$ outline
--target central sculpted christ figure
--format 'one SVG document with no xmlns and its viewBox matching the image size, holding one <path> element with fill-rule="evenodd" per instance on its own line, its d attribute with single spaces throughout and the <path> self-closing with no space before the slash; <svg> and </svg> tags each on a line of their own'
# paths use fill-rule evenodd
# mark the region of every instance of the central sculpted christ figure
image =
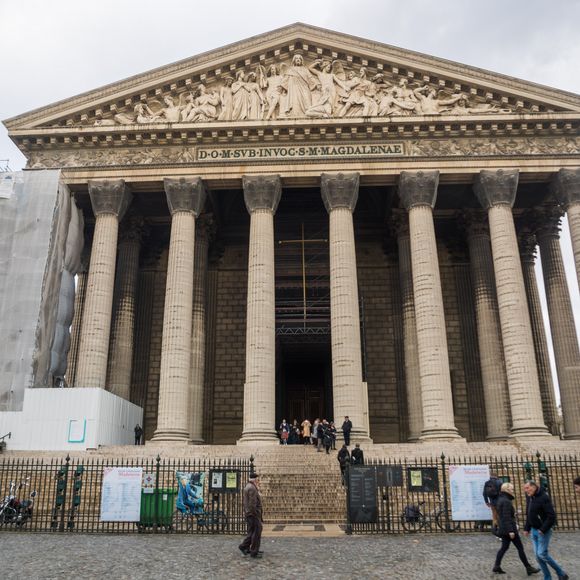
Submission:
<svg viewBox="0 0 580 580">
<path fill-rule="evenodd" d="M 306 117 L 306 111 L 312 106 L 312 100 L 311 91 L 314 90 L 317 84 L 315 77 L 304 64 L 302 55 L 296 54 L 292 59 L 292 66 L 288 68 L 280 85 L 287 92 L 286 104 L 284 112 L 285 117 L 298 118 Z"/>
</svg>

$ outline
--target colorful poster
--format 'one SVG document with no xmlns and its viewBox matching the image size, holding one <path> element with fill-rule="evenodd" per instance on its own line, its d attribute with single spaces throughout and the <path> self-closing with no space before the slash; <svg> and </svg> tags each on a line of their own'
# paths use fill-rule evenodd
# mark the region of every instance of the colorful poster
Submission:
<svg viewBox="0 0 580 580">
<path fill-rule="evenodd" d="M 490 478 L 488 465 L 469 465 L 455 466 L 451 465 L 449 468 L 449 476 L 451 496 L 452 521 L 467 521 L 490 520 L 490 511 L 483 499 L 483 489 L 485 482 Z"/>
<path fill-rule="evenodd" d="M 203 497 L 205 473 L 201 472 L 192 473 L 176 471 L 176 476 L 178 483 L 178 492 L 176 502 L 176 507 L 180 512 L 185 513 L 199 514 L 204 512 L 204 501 Z"/>
<path fill-rule="evenodd" d="M 104 467 L 101 497 L 101 508 L 100 521 L 136 522 L 140 520 L 142 473 L 142 467 Z"/>
</svg>

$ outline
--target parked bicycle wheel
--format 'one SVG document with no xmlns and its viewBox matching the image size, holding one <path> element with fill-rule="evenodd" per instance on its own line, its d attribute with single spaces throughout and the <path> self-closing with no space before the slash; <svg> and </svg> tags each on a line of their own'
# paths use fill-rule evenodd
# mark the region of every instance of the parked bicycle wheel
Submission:
<svg viewBox="0 0 580 580">
<path fill-rule="evenodd" d="M 447 524 L 444 511 L 442 510 L 437 511 L 435 515 L 435 520 L 436 524 L 441 530 L 446 531 L 459 531 L 461 524 L 457 521 L 453 521 L 450 517 L 448 523 L 450 528 L 446 528 Z"/>
<path fill-rule="evenodd" d="M 401 522 L 403 529 L 411 533 L 419 532 L 426 524 L 426 519 L 423 513 L 416 511 L 412 514 L 405 510 L 401 516 Z"/>
<path fill-rule="evenodd" d="M 225 513 L 221 510 L 213 510 L 206 513 L 198 519 L 198 526 L 205 527 L 207 531 L 219 532 L 223 532 L 227 529 L 228 519 Z"/>
</svg>

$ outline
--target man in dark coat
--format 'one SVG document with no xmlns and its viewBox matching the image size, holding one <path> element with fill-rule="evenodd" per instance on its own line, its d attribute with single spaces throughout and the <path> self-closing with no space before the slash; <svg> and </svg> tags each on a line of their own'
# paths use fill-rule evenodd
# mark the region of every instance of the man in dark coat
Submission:
<svg viewBox="0 0 580 580">
<path fill-rule="evenodd" d="M 342 425 L 342 429 L 344 437 L 344 441 L 347 446 L 350 446 L 350 435 L 352 428 L 352 423 L 347 415 L 346 417 L 345 415 L 344 421 Z"/>
<path fill-rule="evenodd" d="M 339 462 L 341 473 L 341 482 L 344 486 L 345 478 L 346 465 L 350 463 L 350 454 L 346 445 L 347 444 L 343 444 L 343 445 L 339 451 L 337 458 Z"/>
<path fill-rule="evenodd" d="M 569 576 L 566 573 L 549 554 L 549 544 L 552 534 L 552 529 L 556 521 L 556 514 L 550 497 L 547 492 L 540 487 L 535 481 L 530 480 L 525 483 L 524 488 L 527 498 L 526 514 L 527 514 L 524 530 L 524 535 L 528 536 L 531 532 L 532 541 L 536 558 L 544 575 L 544 578 L 551 578 L 549 567 L 552 567 L 560 580 L 568 580 Z"/>
<path fill-rule="evenodd" d="M 249 555 L 254 558 L 261 558 L 263 553 L 259 550 L 263 526 L 262 503 L 261 495 L 259 491 L 259 477 L 257 473 L 251 474 L 248 482 L 243 491 L 243 501 L 244 513 L 247 524 L 247 535 L 239 546 L 240 551 L 245 555 Z"/>
<path fill-rule="evenodd" d="M 521 539 L 519 535 L 515 517 L 515 510 L 512 503 L 514 496 L 514 486 L 510 483 L 502 484 L 500 493 L 495 506 L 497 511 L 498 523 L 498 535 L 502 541 L 502 545 L 497 554 L 493 570 L 494 574 L 505 574 L 501 567 L 501 562 L 505 553 L 509 549 L 510 543 L 513 543 L 517 550 L 520 559 L 526 569 L 527 574 L 530 575 L 540 572 L 540 568 L 534 568 L 529 562 L 525 553 Z"/>
<path fill-rule="evenodd" d="M 496 509 L 496 504 L 498 500 L 501 486 L 503 482 L 496 475 L 492 473 L 489 479 L 484 483 L 483 492 L 483 499 L 488 508 L 490 508 L 492 516 L 494 532 L 498 524 L 498 517 Z"/>
<path fill-rule="evenodd" d="M 360 444 L 357 443 L 351 454 L 351 459 L 352 465 L 364 465 L 364 455 L 362 449 L 360 449 Z"/>
<path fill-rule="evenodd" d="M 141 439 L 143 434 L 143 430 L 139 423 L 137 424 L 134 429 L 135 441 L 135 445 L 141 445 Z"/>
</svg>

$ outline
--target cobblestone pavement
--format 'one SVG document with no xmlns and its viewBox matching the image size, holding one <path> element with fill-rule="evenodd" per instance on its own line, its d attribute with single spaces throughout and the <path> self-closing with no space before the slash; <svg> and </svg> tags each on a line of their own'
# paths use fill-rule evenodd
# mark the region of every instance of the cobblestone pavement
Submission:
<svg viewBox="0 0 580 580">
<path fill-rule="evenodd" d="M 233 536 L 95 535 L 63 535 L 5 533 L 0 533 L 0 576 L 3 580 L 22 579 L 94 579 L 99 578 L 148 580 L 162 578 L 245 579 L 256 578 L 275 579 L 324 578 L 335 580 L 358 578 L 431 580 L 476 579 L 494 578 L 491 570 L 499 542 L 491 535 L 352 536 L 307 538 L 303 537 L 263 537 L 264 558 L 260 560 L 242 556 L 237 547 L 241 538 Z M 555 533 L 552 554 L 564 567 L 572 579 L 580 579 L 580 532 L 574 533 Z M 505 579 L 528 578 L 512 546 L 504 559 Z M 531 542 L 524 539 L 527 554 L 533 562 Z"/>
</svg>

